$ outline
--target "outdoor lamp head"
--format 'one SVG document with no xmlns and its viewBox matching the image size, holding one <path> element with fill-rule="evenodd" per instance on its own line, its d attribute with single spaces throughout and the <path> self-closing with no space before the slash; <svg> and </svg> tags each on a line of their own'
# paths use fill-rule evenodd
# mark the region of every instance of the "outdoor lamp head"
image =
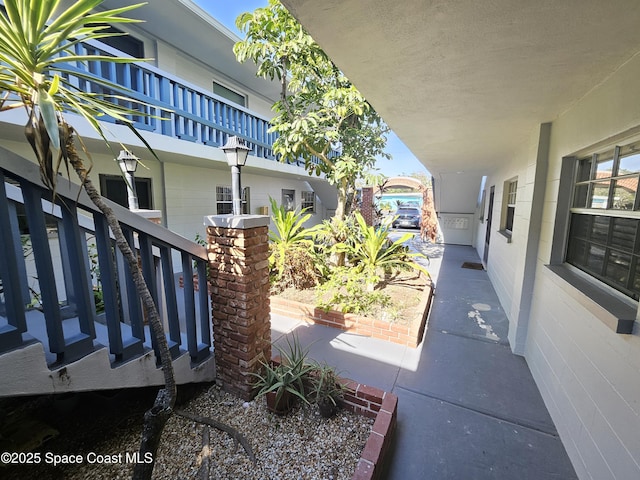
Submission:
<svg viewBox="0 0 640 480">
<path fill-rule="evenodd" d="M 120 168 L 127 172 L 131 174 L 135 173 L 138 164 L 139 158 L 132 153 L 126 150 L 121 150 L 117 158 Z"/>
<path fill-rule="evenodd" d="M 225 154 L 229 166 L 245 166 L 248 154 L 251 149 L 245 145 L 244 141 L 236 136 L 231 136 L 225 145 L 221 147 Z"/>
</svg>

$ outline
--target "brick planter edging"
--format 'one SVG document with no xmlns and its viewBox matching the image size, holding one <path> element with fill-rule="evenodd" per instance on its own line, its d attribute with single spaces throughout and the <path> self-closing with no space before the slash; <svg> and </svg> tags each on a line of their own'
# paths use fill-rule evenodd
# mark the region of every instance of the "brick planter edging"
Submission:
<svg viewBox="0 0 640 480">
<path fill-rule="evenodd" d="M 317 324 L 335 328 L 415 348 L 419 345 L 423 338 L 432 301 L 434 295 L 434 291 L 431 285 L 426 285 L 424 292 L 424 297 L 420 304 L 421 317 L 416 327 L 396 324 L 353 314 L 346 314 L 333 310 L 326 311 L 318 307 L 297 301 L 284 299 L 274 295 L 270 296 L 271 313 L 285 316 L 291 318 L 304 320 Z"/>
<path fill-rule="evenodd" d="M 398 398 L 395 394 L 355 382 L 348 379 L 340 379 L 345 387 L 344 400 L 344 407 L 349 410 L 375 419 L 371 432 L 363 450 L 357 466 L 351 480 L 372 480 L 381 478 L 386 464 L 386 457 L 391 445 L 397 421 L 397 414 Z"/>
<path fill-rule="evenodd" d="M 380 479 L 386 465 L 385 458 L 390 448 L 397 423 L 398 398 L 395 394 L 345 378 L 337 378 L 343 387 L 343 398 L 342 407 L 354 413 L 375 419 L 372 429 L 351 480 L 375 480 Z M 270 361 L 275 365 L 280 364 L 281 359 L 278 354 Z"/>
</svg>

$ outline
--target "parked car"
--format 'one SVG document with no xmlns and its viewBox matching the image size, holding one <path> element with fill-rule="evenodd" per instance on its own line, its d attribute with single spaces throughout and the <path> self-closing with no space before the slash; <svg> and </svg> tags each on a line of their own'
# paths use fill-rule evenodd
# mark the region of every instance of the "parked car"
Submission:
<svg viewBox="0 0 640 480">
<path fill-rule="evenodd" d="M 392 225 L 393 228 L 403 227 L 406 228 L 420 228 L 421 222 L 421 212 L 419 208 L 402 207 L 397 209 Z"/>
</svg>

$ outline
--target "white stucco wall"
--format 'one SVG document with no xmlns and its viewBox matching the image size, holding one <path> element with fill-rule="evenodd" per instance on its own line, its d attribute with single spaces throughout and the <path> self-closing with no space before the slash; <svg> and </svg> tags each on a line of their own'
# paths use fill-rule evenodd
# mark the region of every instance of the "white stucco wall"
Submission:
<svg viewBox="0 0 640 480">
<path fill-rule="evenodd" d="M 616 334 L 596 317 L 597 305 L 544 266 L 550 262 L 562 158 L 611 139 L 614 145 L 626 144 L 623 133 L 640 126 L 640 110 L 636 107 L 640 96 L 640 57 L 636 56 L 620 68 L 605 82 L 598 86 L 552 124 L 548 174 L 534 291 L 525 354 L 528 363 L 580 479 L 640 479 L 640 335 L 637 321 L 633 335 Z M 505 254 L 506 248 L 496 247 L 495 253 Z M 491 277 L 508 277 L 507 271 Z"/>
<path fill-rule="evenodd" d="M 213 93 L 213 80 L 234 91 L 247 97 L 247 108 L 261 116 L 268 119 L 274 117 L 271 109 L 273 102 L 258 95 L 228 78 L 218 69 L 208 67 L 197 60 L 159 40 L 156 45 L 157 56 L 156 63 L 159 68 L 200 88 L 207 92 Z"/>
<path fill-rule="evenodd" d="M 489 251 L 486 266 L 488 274 L 510 322 L 509 335 L 510 346 L 515 353 L 523 354 L 528 324 L 531 284 L 527 285 L 526 277 L 535 271 L 535 257 L 537 244 L 533 244 L 538 226 L 530 224 L 534 207 L 533 202 L 541 129 L 536 129 L 531 134 L 526 144 L 498 169 L 487 176 L 484 188 L 486 193 L 484 221 L 478 223 L 475 246 L 481 259 L 483 258 L 491 187 L 495 187 Z M 506 216 L 506 206 L 505 189 L 506 183 L 517 179 L 518 184 L 512 233 L 510 238 L 502 231 Z"/>
<path fill-rule="evenodd" d="M 617 334 L 600 319 L 602 309 L 591 299 L 546 267 L 551 262 L 562 158 L 607 145 L 623 145 L 640 140 L 640 110 L 634 107 L 640 98 L 640 56 L 636 56 L 552 123 L 544 197 L 538 206 L 532 204 L 539 146 L 540 129 L 533 131 L 527 143 L 487 177 L 485 213 L 488 208 L 490 187 L 495 184 L 492 231 L 487 265 L 488 273 L 510 322 L 509 341 L 514 352 L 524 354 L 580 479 L 640 479 L 640 327 L 637 321 L 632 335 Z M 504 204 L 504 182 L 518 177 L 516 212 L 511 243 L 499 232 Z M 476 248 L 483 258 L 486 221 L 477 225 Z M 530 221 L 537 208 L 542 209 L 540 221 Z M 535 260 L 527 262 L 527 254 Z"/>
<path fill-rule="evenodd" d="M 177 233 L 193 241 L 197 232 L 204 236 L 205 228 L 202 221 L 205 216 L 216 214 L 216 186 L 231 186 L 231 175 L 229 169 L 215 169 L 194 167 L 168 163 L 165 167 L 165 176 L 167 180 L 167 210 L 168 228 Z M 279 205 L 281 201 L 281 189 L 295 190 L 296 206 L 300 208 L 301 191 L 312 191 L 305 180 L 301 180 L 281 178 L 242 172 L 242 187 L 250 187 L 250 202 L 251 214 L 256 214 L 259 207 L 269 207 L 269 214 L 272 214 L 269 202 L 269 197 L 274 198 Z M 322 203 L 316 198 L 316 213 L 309 223 L 318 223 L 323 219 L 324 211 Z"/>
</svg>

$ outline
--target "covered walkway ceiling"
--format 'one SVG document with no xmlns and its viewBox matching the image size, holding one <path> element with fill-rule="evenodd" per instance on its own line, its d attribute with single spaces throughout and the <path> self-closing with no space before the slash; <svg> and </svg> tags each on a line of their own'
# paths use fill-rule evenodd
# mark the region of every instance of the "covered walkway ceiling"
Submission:
<svg viewBox="0 0 640 480">
<path fill-rule="evenodd" d="M 405 144 L 432 173 L 486 172 L 499 163 L 506 162 L 540 123 L 552 121 L 604 80 L 640 50 L 640 0 L 488 0 L 403 0 L 281 0 L 368 99 Z"/>
</svg>

